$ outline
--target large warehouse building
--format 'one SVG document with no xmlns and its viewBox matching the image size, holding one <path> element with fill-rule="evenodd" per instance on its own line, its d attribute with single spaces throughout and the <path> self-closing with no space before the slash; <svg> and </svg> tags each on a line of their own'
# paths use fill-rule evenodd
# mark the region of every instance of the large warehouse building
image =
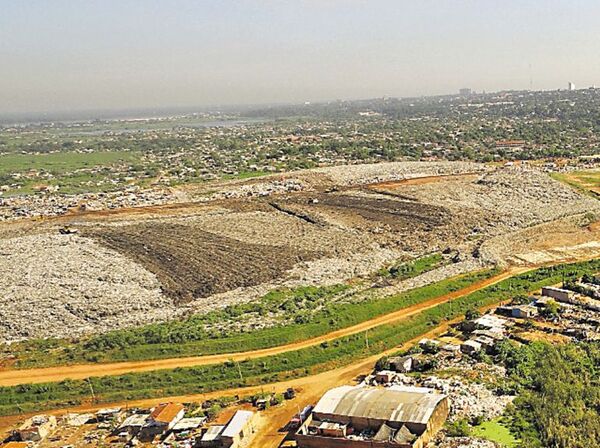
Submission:
<svg viewBox="0 0 600 448">
<path fill-rule="evenodd" d="M 447 418 L 449 410 L 448 398 L 430 389 L 418 388 L 375 388 L 344 386 L 329 390 L 321 399 L 296 434 L 296 440 L 299 448 L 422 448 L 442 426 Z"/>
</svg>

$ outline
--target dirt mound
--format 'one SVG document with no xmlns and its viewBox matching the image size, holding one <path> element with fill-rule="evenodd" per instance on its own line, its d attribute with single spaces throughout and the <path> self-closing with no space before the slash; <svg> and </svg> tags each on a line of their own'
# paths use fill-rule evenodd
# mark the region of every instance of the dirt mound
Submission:
<svg viewBox="0 0 600 448">
<path fill-rule="evenodd" d="M 310 252 L 288 247 L 253 244 L 244 242 L 201 230 L 193 226 L 160 222 L 148 222 L 148 223 L 109 228 L 108 227 L 87 231 L 88 235 L 97 239 L 104 245 L 125 255 L 136 261 L 158 277 L 166 294 L 171 297 L 178 303 L 184 303 L 200 297 L 204 297 L 242 287 L 257 285 L 280 277 L 296 263 L 309 260 L 319 256 L 317 252 Z"/>
</svg>

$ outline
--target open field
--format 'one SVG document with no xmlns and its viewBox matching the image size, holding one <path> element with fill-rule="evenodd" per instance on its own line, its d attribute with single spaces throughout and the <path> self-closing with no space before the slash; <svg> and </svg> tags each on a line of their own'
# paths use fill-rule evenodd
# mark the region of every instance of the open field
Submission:
<svg viewBox="0 0 600 448">
<path fill-rule="evenodd" d="M 114 180 L 114 173 L 117 168 L 124 170 L 140 161 L 142 154 L 132 151 L 102 151 L 98 152 L 57 152 L 45 154 L 6 154 L 0 155 L 0 185 L 10 189 L 5 194 L 9 196 L 31 194 L 49 188 L 57 188 L 63 193 L 82 193 L 94 191 L 109 191 L 115 189 Z"/>
<path fill-rule="evenodd" d="M 404 312 L 454 297 L 460 293 L 492 280 L 497 270 L 485 270 L 437 281 L 402 292 L 394 292 L 384 297 L 371 297 L 370 290 L 364 291 L 369 297 L 356 301 L 351 297 L 363 295 L 362 291 L 354 292 L 347 284 L 328 287 L 308 287 L 271 292 L 256 302 L 231 306 L 221 310 L 166 323 L 160 323 L 123 330 L 115 330 L 78 341 L 37 340 L 27 341 L 11 345 L 9 353 L 16 358 L 10 364 L 17 368 L 28 368 L 92 362 L 97 363 L 173 358 L 239 352 L 247 352 L 288 345 L 302 341 L 309 344 L 320 336 L 329 337 L 338 330 L 347 331 L 387 319 L 401 318 Z M 285 318 L 268 327 L 257 327 L 255 321 L 265 317 L 279 315 Z M 228 324 L 238 331 L 224 331 Z M 433 271 L 431 275 L 440 275 Z"/>
<path fill-rule="evenodd" d="M 267 246 L 248 243 L 201 230 L 199 228 L 171 223 L 152 223 L 100 229 L 86 234 L 105 246 L 135 260 L 157 276 L 166 295 L 173 298 L 176 304 L 191 301 L 195 298 L 206 297 L 238 288 L 256 285 L 280 277 L 297 263 L 315 258 L 319 254 L 283 246 Z"/>
<path fill-rule="evenodd" d="M 433 295 L 426 300 L 410 306 L 404 306 L 396 311 L 383 313 L 387 308 L 383 306 L 378 317 L 365 320 L 357 324 L 325 333 L 317 337 L 301 339 L 306 329 L 299 326 L 282 327 L 279 331 L 291 333 L 298 338 L 298 342 L 266 348 L 256 348 L 250 351 L 226 353 L 185 358 L 170 358 L 165 360 L 77 365 L 73 365 L 66 369 L 62 367 L 37 368 L 22 370 L 0 370 L 0 386 L 9 386 L 23 384 L 86 378 L 92 376 L 117 375 L 127 373 L 213 364 L 218 362 L 239 361 L 284 353 L 325 343 L 343 337 L 367 331 L 378 326 L 401 321 L 438 305 L 466 295 L 472 292 L 499 282 L 518 272 L 514 270 L 501 273 L 475 282 L 464 288 L 437 296 Z M 357 307 L 348 307 L 350 310 L 340 310 L 340 319 L 344 314 L 363 315 L 364 311 Z M 259 330 L 258 334 L 248 334 L 247 339 L 265 339 Z M 221 341 L 223 347 L 235 345 L 235 341 L 228 341 L 226 339 Z M 433 294 L 436 289 L 425 287 L 422 293 Z M 321 330 L 326 331 L 327 327 L 321 322 Z M 407 293 L 408 304 L 411 298 Z M 454 286 L 461 283 L 455 282 Z"/>
<path fill-rule="evenodd" d="M 481 424 L 474 429 L 473 435 L 479 437 L 495 442 L 506 448 L 511 448 L 515 446 L 517 442 L 514 436 L 510 433 L 509 429 L 500 422 L 498 418 Z"/>
<path fill-rule="evenodd" d="M 553 173 L 552 177 L 573 187 L 584 193 L 589 194 L 596 198 L 600 198 L 600 170 L 594 169 L 595 170 L 583 171 L 578 171 L 562 173 Z"/>
<path fill-rule="evenodd" d="M 122 151 L 120 152 L 103 152 L 81 153 L 71 153 L 67 152 L 46 154 L 9 154 L 0 156 L 0 175 L 4 175 L 8 173 L 24 173 L 31 170 L 41 170 L 57 174 L 72 170 L 91 168 L 102 166 L 113 163 L 131 162 L 136 160 L 139 156 L 136 152 Z"/>
</svg>

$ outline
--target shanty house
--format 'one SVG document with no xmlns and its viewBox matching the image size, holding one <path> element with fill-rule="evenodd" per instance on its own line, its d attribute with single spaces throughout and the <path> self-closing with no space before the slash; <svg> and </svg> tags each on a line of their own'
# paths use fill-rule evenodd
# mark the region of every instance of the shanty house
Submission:
<svg viewBox="0 0 600 448">
<path fill-rule="evenodd" d="M 185 410 L 183 405 L 175 403 L 163 403 L 155 407 L 152 411 L 148 419 L 148 426 L 161 428 L 164 431 L 171 429 L 178 421 L 182 419 L 185 413 Z"/>
<path fill-rule="evenodd" d="M 522 305 L 518 306 L 514 306 L 511 311 L 511 313 L 512 317 L 519 318 L 529 318 L 533 317 L 537 314 L 537 310 L 534 306 L 526 305 Z"/>
<path fill-rule="evenodd" d="M 241 445 L 243 441 L 248 440 L 254 432 L 255 430 L 253 423 L 255 414 L 250 411 L 238 410 L 226 425 L 221 434 L 221 445 L 224 447 L 237 447 Z"/>
<path fill-rule="evenodd" d="M 542 287 L 542 296 L 550 297 L 560 302 L 571 303 L 573 298 L 574 294 L 573 292 L 565 289 L 553 287 Z"/>
<path fill-rule="evenodd" d="M 225 426 L 220 425 L 218 426 L 210 426 L 207 430 L 202 436 L 198 445 L 203 448 L 210 448 L 222 446 L 220 444 L 221 438 L 221 434 Z"/>
<path fill-rule="evenodd" d="M 56 428 L 57 424 L 56 416 L 38 415 L 30 418 L 21 425 L 17 431 L 21 441 L 33 441 L 35 442 L 43 440 L 48 434 Z"/>
<path fill-rule="evenodd" d="M 462 352 L 470 355 L 478 352 L 482 350 L 482 345 L 481 343 L 474 340 L 468 340 L 464 342 L 463 342 L 460 347 Z"/>
<path fill-rule="evenodd" d="M 410 356 L 405 356 L 403 357 L 393 357 L 388 359 L 389 365 L 391 370 L 401 373 L 405 373 L 410 372 L 413 368 L 413 358 Z"/>
</svg>

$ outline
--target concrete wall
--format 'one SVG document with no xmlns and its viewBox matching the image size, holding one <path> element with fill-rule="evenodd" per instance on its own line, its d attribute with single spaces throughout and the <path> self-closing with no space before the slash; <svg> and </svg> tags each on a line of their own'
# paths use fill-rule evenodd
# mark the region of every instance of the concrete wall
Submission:
<svg viewBox="0 0 600 448">
<path fill-rule="evenodd" d="M 571 299 L 573 295 L 572 292 L 564 290 L 558 288 L 544 287 L 542 290 L 542 296 L 550 297 L 562 302 L 570 303 Z"/>
</svg>

